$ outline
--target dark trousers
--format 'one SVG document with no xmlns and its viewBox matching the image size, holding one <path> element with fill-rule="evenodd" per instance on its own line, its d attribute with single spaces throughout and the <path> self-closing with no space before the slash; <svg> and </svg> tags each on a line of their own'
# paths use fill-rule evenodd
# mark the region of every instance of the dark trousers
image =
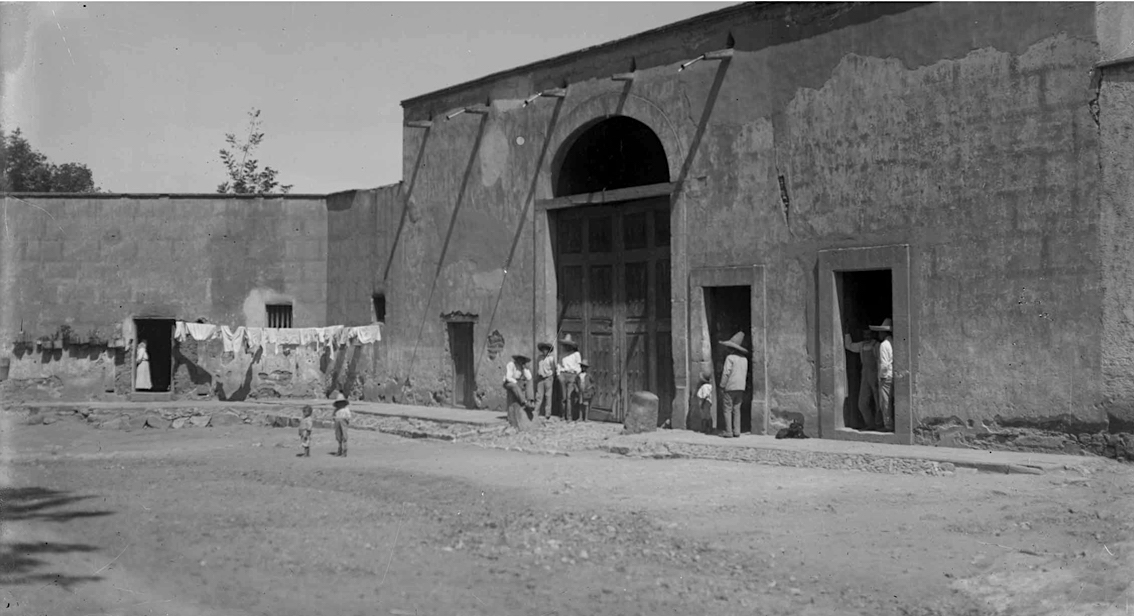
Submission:
<svg viewBox="0 0 1134 616">
<path fill-rule="evenodd" d="M 724 391 L 722 398 L 724 409 L 724 433 L 739 437 L 741 428 L 741 407 L 743 399 L 744 391 Z"/>
</svg>

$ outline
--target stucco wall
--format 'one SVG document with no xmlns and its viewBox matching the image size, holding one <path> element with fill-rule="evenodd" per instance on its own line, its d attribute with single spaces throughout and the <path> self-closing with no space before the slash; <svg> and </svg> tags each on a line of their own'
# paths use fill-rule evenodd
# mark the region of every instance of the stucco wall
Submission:
<svg viewBox="0 0 1134 616">
<path fill-rule="evenodd" d="M 292 302 L 294 327 L 323 326 L 327 315 L 327 213 L 322 196 L 291 196 L 284 198 L 181 196 L 52 196 L 8 195 L 3 198 L 4 233 L 0 235 L 1 273 L 4 295 L 0 308 L 0 345 L 13 351 L 10 379 L 54 378 L 57 387 L 74 395 L 106 393 L 105 381 L 117 354 L 102 347 L 76 347 L 49 352 L 13 350 L 13 341 L 21 329 L 31 338 L 54 335 L 64 324 L 82 338 L 96 329 L 102 338 L 131 337 L 130 318 L 143 314 L 192 321 L 202 317 L 215 324 L 266 326 L 265 302 Z M 119 357 L 118 366 L 130 364 Z"/>
<path fill-rule="evenodd" d="M 1090 430 L 1105 424 L 1100 334 L 1103 288 L 1098 202 L 1099 130 L 1091 115 L 1091 67 L 1099 58 L 1094 3 L 1017 4 L 949 3 L 930 5 L 752 7 L 546 65 L 461 86 L 405 103 L 407 120 L 434 119 L 431 129 L 405 128 L 404 173 L 411 196 L 406 225 L 398 243 L 390 351 L 401 378 L 410 376 L 416 390 L 443 391 L 449 367 L 441 314 L 454 309 L 478 314 L 477 341 L 499 328 L 510 352 L 554 334 L 554 272 L 547 243 L 537 243 L 542 215 L 529 209 L 531 199 L 550 198 L 551 159 L 575 129 L 605 114 L 629 115 L 648 124 L 665 144 L 673 181 L 681 182 L 673 210 L 674 355 L 679 405 L 684 405 L 687 366 L 701 359 L 701 349 L 686 349 L 688 271 L 695 266 L 765 265 L 769 406 L 775 415 L 800 414 L 815 429 L 817 356 L 816 267 L 820 249 L 909 243 L 911 263 L 911 392 L 915 426 L 948 423 L 978 431 L 984 426 L 1065 424 Z M 679 73 L 677 63 L 727 45 L 731 35 L 735 46 L 731 60 L 701 62 Z M 495 391 L 502 366 L 479 349 L 478 382 Z M 540 99 L 523 108 L 522 98 L 568 82 L 566 100 Z M 463 114 L 445 122 L 443 113 L 492 99 L 488 115 Z M 633 60 L 638 71 L 632 83 L 610 81 L 610 75 L 630 70 Z M 785 212 L 778 181 L 784 175 L 791 206 Z M 513 237 L 523 223 L 514 257 L 503 275 Z"/>
</svg>

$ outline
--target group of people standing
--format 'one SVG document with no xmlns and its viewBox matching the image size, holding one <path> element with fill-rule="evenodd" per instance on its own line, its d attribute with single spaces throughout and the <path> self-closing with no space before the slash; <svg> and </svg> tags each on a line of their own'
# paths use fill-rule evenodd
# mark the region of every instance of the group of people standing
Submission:
<svg viewBox="0 0 1134 616">
<path fill-rule="evenodd" d="M 861 362 L 861 382 L 858 400 L 858 408 L 862 418 L 864 431 L 894 431 L 892 319 L 886 318 L 880 326 L 870 326 L 864 333 L 865 339 L 859 342 L 853 342 L 850 333 L 844 335 L 844 347 L 848 350 L 859 354 Z"/>
<path fill-rule="evenodd" d="M 595 393 L 593 381 L 588 374 L 589 364 L 580 354 L 577 344 L 568 333 L 557 342 L 563 350 L 563 356 L 557 360 L 554 345 L 542 341 L 536 346 L 540 354 L 534 381 L 534 398 L 528 394 L 528 383 L 533 381 L 532 374 L 528 367 L 532 358 L 518 353 L 512 355 L 512 361 L 506 365 L 503 385 L 506 393 L 509 412 L 509 421 L 515 425 L 518 418 L 512 417 L 515 408 L 534 416 L 547 418 L 551 416 L 555 391 L 554 384 L 559 383 L 560 400 L 563 420 L 587 420 L 590 405 Z"/>
</svg>

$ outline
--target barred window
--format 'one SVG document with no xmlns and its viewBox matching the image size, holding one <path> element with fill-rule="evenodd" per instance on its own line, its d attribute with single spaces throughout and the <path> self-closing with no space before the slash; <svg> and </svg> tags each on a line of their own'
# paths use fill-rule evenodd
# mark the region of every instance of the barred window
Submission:
<svg viewBox="0 0 1134 616">
<path fill-rule="evenodd" d="M 292 328 L 292 316 L 293 314 L 291 305 L 267 305 L 267 320 L 269 328 Z"/>
</svg>

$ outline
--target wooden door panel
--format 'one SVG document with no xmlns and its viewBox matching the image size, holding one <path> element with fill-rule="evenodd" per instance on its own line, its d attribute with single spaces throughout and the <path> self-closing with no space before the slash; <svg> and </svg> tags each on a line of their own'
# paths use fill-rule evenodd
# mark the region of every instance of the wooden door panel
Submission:
<svg viewBox="0 0 1134 616">
<path fill-rule="evenodd" d="M 592 333 L 586 338 L 589 367 L 588 371 L 595 387 L 595 395 L 592 401 L 591 410 L 611 413 L 613 415 L 618 392 L 616 361 L 614 350 L 614 337 L 609 331 L 600 333 Z"/>
<path fill-rule="evenodd" d="M 644 319 L 648 317 L 649 277 L 649 262 L 636 262 L 634 263 L 625 263 L 624 268 L 625 316 L 629 319 Z"/>
</svg>

